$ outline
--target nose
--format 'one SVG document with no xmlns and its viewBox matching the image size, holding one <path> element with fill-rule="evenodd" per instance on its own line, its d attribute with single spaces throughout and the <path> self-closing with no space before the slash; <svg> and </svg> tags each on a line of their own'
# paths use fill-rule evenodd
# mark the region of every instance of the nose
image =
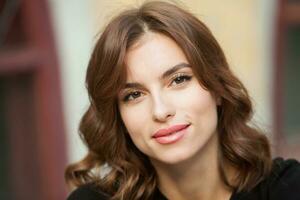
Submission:
<svg viewBox="0 0 300 200">
<path fill-rule="evenodd" d="M 175 115 L 176 111 L 176 110 L 170 101 L 165 97 L 165 98 L 161 95 L 157 95 L 153 96 L 153 104 L 152 108 L 153 120 L 155 121 L 164 122 L 168 120 L 170 118 Z"/>
</svg>

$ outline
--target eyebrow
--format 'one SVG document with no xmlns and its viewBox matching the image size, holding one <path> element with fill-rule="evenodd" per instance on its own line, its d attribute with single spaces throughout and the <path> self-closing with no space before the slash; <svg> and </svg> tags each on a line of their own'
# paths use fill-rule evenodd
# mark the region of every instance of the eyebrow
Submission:
<svg viewBox="0 0 300 200">
<path fill-rule="evenodd" d="M 163 79 L 167 78 L 169 76 L 179 70 L 183 68 L 190 67 L 190 64 L 186 63 L 180 63 L 176 65 L 164 72 L 160 78 Z"/>
<path fill-rule="evenodd" d="M 166 71 L 161 75 L 160 79 L 164 79 L 168 77 L 177 71 L 183 68 L 190 67 L 191 67 L 190 64 L 182 62 L 182 63 L 177 64 Z M 139 83 L 133 82 L 135 83 L 126 83 L 123 89 L 132 88 L 143 88 L 143 86 Z"/>
</svg>

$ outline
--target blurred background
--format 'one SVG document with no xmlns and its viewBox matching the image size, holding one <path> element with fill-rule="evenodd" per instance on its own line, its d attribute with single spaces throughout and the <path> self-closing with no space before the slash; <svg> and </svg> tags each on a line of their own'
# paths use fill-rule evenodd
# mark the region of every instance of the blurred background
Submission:
<svg viewBox="0 0 300 200">
<path fill-rule="evenodd" d="M 82 158 L 86 151 L 78 136 L 78 125 L 81 117 L 89 104 L 84 84 L 86 66 L 98 33 L 106 22 L 121 9 L 140 4 L 144 1 L 131 0 L 0 0 L 0 199 L 15 200 L 50 200 L 65 199 L 68 193 L 64 183 L 63 174 L 65 166 Z M 225 1 L 213 0 L 182 0 L 177 2 L 192 12 L 208 25 L 224 50 L 232 69 L 248 88 L 255 107 L 255 113 L 253 121 L 263 129 L 271 140 L 274 156 L 293 157 L 300 160 L 300 0 L 229 0 Z"/>
</svg>

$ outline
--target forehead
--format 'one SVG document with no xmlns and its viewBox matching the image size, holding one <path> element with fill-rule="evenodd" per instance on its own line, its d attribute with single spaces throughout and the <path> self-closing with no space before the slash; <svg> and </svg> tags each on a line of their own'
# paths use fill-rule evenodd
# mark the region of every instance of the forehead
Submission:
<svg viewBox="0 0 300 200">
<path fill-rule="evenodd" d="M 183 62 L 188 63 L 186 56 L 182 50 L 175 41 L 168 37 L 164 35 L 158 33 L 154 33 L 150 32 L 152 33 L 147 33 L 134 45 L 130 48 L 128 50 L 125 57 L 125 65 L 127 69 L 127 81 L 134 80 L 144 78 L 151 76 L 158 76 L 162 74 L 166 70 L 171 67 Z"/>
</svg>

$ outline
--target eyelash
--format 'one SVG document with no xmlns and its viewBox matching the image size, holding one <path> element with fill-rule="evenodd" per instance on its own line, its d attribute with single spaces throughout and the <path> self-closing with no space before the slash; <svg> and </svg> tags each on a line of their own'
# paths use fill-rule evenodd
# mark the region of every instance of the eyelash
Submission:
<svg viewBox="0 0 300 200">
<path fill-rule="evenodd" d="M 172 83 L 179 80 L 180 81 L 182 82 L 175 84 L 177 85 L 187 81 L 190 81 L 192 77 L 193 76 L 182 74 L 176 74 L 172 79 L 171 84 L 170 85 L 174 84 Z"/>
<path fill-rule="evenodd" d="M 172 86 L 175 81 L 181 81 L 175 85 L 178 85 L 191 80 L 192 78 L 192 76 L 183 74 L 175 74 L 177 75 L 173 76 L 171 83 L 168 85 Z M 127 95 L 125 95 L 122 101 L 125 102 L 131 101 L 136 99 L 137 98 L 141 96 L 141 92 L 136 90 L 136 91 L 129 92 Z M 136 97 L 132 97 L 134 95 L 138 96 Z M 134 98 L 132 99 L 130 99 L 130 97 Z"/>
</svg>

